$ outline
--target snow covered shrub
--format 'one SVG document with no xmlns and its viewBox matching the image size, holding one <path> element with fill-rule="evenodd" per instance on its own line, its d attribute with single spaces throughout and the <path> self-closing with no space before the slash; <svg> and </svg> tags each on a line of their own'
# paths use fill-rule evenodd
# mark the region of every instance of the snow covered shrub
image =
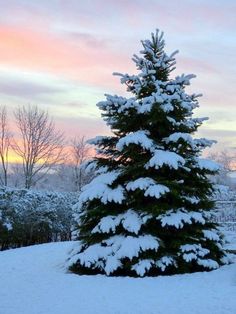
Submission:
<svg viewBox="0 0 236 314">
<path fill-rule="evenodd" d="M 213 196 L 215 200 L 215 210 L 212 214 L 212 220 L 218 223 L 225 234 L 229 231 L 236 232 L 236 195 L 235 191 L 231 190 L 229 186 L 217 185 L 215 187 L 215 192 Z"/>
<path fill-rule="evenodd" d="M 214 187 L 214 192 L 212 196 L 215 201 L 236 201 L 236 192 L 231 189 L 230 186 L 218 184 L 215 184 Z"/>
<path fill-rule="evenodd" d="M 56 241 L 70 240 L 71 235 L 72 215 L 72 206 L 75 202 L 76 197 L 74 193 L 64 193 L 42 192 L 22 189 L 24 190 L 1 188 L 0 193 L 0 249 L 5 249 L 11 247 L 16 247 L 25 246 L 38 243 L 42 243 Z"/>
<path fill-rule="evenodd" d="M 97 168 L 97 177 L 83 189 L 79 198 L 77 222 L 79 246 L 72 252 L 69 262 L 71 271 L 81 274 L 95 274 L 141 276 L 152 276 L 210 270 L 215 269 L 226 262 L 226 256 L 222 248 L 223 239 L 215 224 L 209 220 L 209 213 L 215 204 L 211 199 L 213 188 L 208 176 L 217 173 L 218 166 L 213 162 L 200 157 L 202 150 L 212 145 L 213 141 L 203 138 L 198 139 L 191 137 L 206 118 L 192 118 L 193 110 L 198 107 L 198 94 L 187 94 L 186 89 L 194 75 L 183 75 L 174 77 L 170 75 L 174 68 L 176 51 L 168 56 L 164 50 L 163 33 L 157 32 L 148 40 L 142 41 L 143 49 L 140 56 L 134 55 L 133 59 L 138 71 L 138 75 L 118 74 L 122 82 L 132 94 L 131 98 L 107 95 L 106 100 L 98 103 L 102 116 L 113 132 L 113 136 L 100 136 L 90 141 L 98 147 L 98 155 L 91 164 Z"/>
</svg>

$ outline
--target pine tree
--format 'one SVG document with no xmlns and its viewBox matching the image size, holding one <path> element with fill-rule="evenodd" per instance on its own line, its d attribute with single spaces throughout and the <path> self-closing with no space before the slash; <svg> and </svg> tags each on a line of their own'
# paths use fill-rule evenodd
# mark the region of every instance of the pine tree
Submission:
<svg viewBox="0 0 236 314">
<path fill-rule="evenodd" d="M 202 138 L 196 139 L 191 137 L 206 118 L 192 118 L 193 111 L 198 105 L 198 94 L 188 95 L 184 89 L 195 75 L 183 75 L 171 78 L 170 74 L 175 68 L 175 52 L 168 56 L 164 50 L 163 33 L 157 31 L 151 35 L 151 40 L 142 41 L 143 50 L 132 58 L 139 73 L 133 76 L 114 73 L 121 76 L 121 83 L 127 84 L 127 90 L 133 94 L 131 98 L 106 95 L 106 100 L 97 104 L 102 111 L 102 117 L 111 128 L 113 136 L 97 137 L 89 143 L 97 145 L 99 154 L 88 167 L 95 166 L 97 173 L 96 178 L 82 190 L 78 204 L 79 212 L 77 221 L 79 230 L 78 237 L 80 244 L 73 252 L 70 262 L 72 271 L 82 274 L 95 274 L 141 276 L 149 276 L 210 270 L 215 269 L 226 262 L 227 257 L 222 247 L 223 239 L 216 226 L 209 218 L 214 205 L 211 199 L 213 188 L 208 176 L 217 173 L 217 165 L 209 160 L 199 158 L 203 149 L 212 145 L 213 141 Z"/>
</svg>

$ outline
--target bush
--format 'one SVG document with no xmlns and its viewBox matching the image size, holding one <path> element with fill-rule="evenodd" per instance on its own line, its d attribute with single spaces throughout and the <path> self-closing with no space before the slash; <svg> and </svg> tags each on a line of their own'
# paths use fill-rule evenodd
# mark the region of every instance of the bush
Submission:
<svg viewBox="0 0 236 314">
<path fill-rule="evenodd" d="M 35 244 L 57 241 L 65 241 L 71 239 L 71 228 L 73 220 L 73 213 L 72 209 L 73 205 L 76 201 L 77 195 L 76 193 L 65 193 L 43 192 L 21 189 L 0 188 L 0 249 L 3 250 L 9 248 L 13 248 Z"/>
</svg>

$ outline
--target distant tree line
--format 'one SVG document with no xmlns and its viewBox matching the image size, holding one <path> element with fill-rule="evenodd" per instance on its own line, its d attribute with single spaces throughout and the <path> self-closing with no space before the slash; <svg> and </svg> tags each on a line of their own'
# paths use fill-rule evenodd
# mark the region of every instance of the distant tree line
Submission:
<svg viewBox="0 0 236 314">
<path fill-rule="evenodd" d="M 14 111 L 15 124 L 17 128 L 17 134 L 13 136 L 13 132 L 10 131 L 8 117 L 6 107 L 2 106 L 0 109 L 0 163 L 1 167 L 0 176 L 0 186 L 9 186 L 22 187 L 27 189 L 34 188 L 56 189 L 70 191 L 80 191 L 83 185 L 88 182 L 92 174 L 85 173 L 81 166 L 89 156 L 91 150 L 83 136 L 75 137 L 69 141 L 66 141 L 64 134 L 56 129 L 54 121 L 49 115 L 47 111 L 38 108 L 37 106 L 19 107 Z M 10 163 L 9 158 L 11 151 L 18 157 L 20 163 Z"/>
</svg>

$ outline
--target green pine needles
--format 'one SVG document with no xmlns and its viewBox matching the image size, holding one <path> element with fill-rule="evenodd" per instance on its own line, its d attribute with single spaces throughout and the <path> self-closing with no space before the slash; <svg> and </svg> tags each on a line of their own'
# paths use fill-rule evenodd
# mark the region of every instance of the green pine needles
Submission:
<svg viewBox="0 0 236 314">
<path fill-rule="evenodd" d="M 118 74 L 121 78 L 121 83 L 125 84 L 132 97 L 128 98 L 117 96 L 106 95 L 106 100 L 98 103 L 102 116 L 113 132 L 113 137 L 97 137 L 90 142 L 96 145 L 99 155 L 88 165 L 95 168 L 97 177 L 83 189 L 79 198 L 77 223 L 79 244 L 72 253 L 70 260 L 70 270 L 80 274 L 103 274 L 116 276 L 152 276 L 210 270 L 215 269 L 228 262 L 223 247 L 223 239 L 215 224 L 210 221 L 210 213 L 214 205 L 211 199 L 213 188 L 208 176 L 217 173 L 217 165 L 208 160 L 199 158 L 203 149 L 212 145 L 213 141 L 202 138 L 196 139 L 191 137 L 206 118 L 192 118 L 193 111 L 198 105 L 198 94 L 187 94 L 185 89 L 195 75 L 183 75 L 173 78 L 169 75 L 175 68 L 175 53 L 167 55 L 164 50 L 163 33 L 157 31 L 151 35 L 151 39 L 142 41 L 143 50 L 132 58 L 138 70 L 138 75 Z"/>
</svg>

